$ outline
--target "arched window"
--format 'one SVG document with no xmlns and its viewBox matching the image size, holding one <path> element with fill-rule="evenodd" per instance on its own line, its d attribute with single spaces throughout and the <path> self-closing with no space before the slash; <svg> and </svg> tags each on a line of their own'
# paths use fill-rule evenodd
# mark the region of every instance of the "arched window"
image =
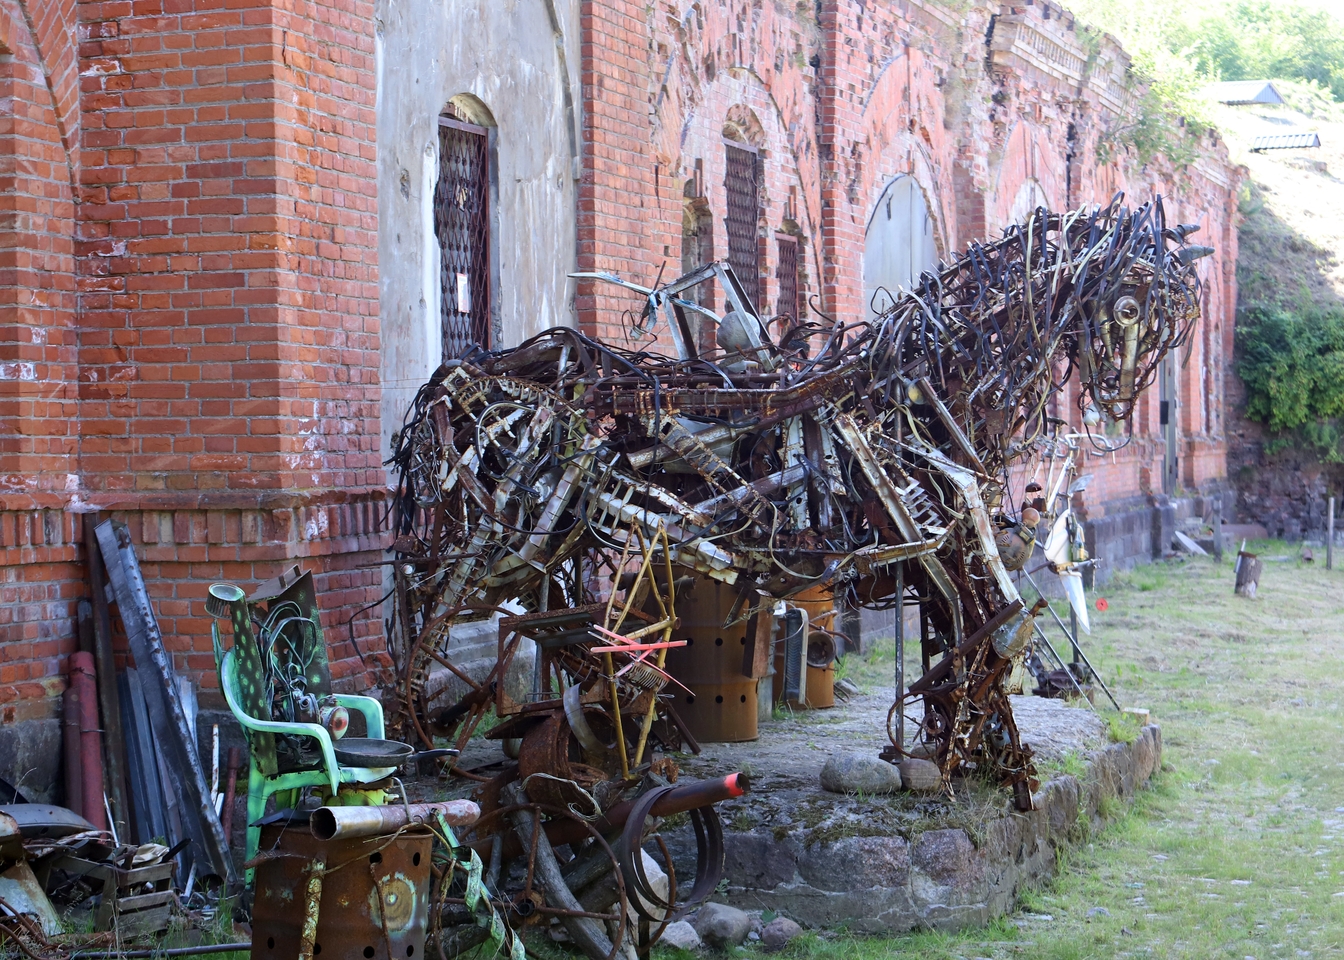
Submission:
<svg viewBox="0 0 1344 960">
<path fill-rule="evenodd" d="M 937 260 L 934 227 L 923 192 L 913 177 L 902 175 L 891 181 L 881 195 L 870 219 L 865 236 L 864 267 L 865 302 L 877 314 L 889 309 L 899 289 L 912 289 L 922 272 L 934 270 Z"/>
<path fill-rule="evenodd" d="M 1024 223 L 1034 213 L 1037 208 L 1044 207 L 1049 210 L 1051 205 L 1043 187 L 1035 178 L 1027 178 L 1019 188 L 1010 211 L 1008 222 L 1005 227 Z"/>
<path fill-rule="evenodd" d="M 491 340 L 490 196 L 491 134 L 492 119 L 486 109 L 473 98 L 456 96 L 439 118 L 439 166 L 434 201 L 434 225 L 440 251 L 441 310 L 443 359 L 455 358 L 472 345 L 488 348 Z"/>
</svg>

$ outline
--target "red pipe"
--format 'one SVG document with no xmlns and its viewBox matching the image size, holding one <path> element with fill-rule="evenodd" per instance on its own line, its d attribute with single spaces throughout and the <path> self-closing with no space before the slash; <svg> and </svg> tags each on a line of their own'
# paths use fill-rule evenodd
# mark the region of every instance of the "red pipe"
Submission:
<svg viewBox="0 0 1344 960">
<path fill-rule="evenodd" d="M 73 681 L 79 691 L 80 709 L 80 744 L 83 808 L 80 812 L 96 829 L 107 830 L 107 820 L 104 807 L 104 784 L 102 764 L 101 731 L 99 724 L 95 661 L 92 654 L 82 651 L 71 655 L 70 661 Z"/>
<path fill-rule="evenodd" d="M 63 805 L 76 813 L 81 813 L 83 808 L 82 791 L 81 744 L 81 709 L 80 692 L 72 657 L 70 662 L 66 688 L 63 699 L 63 752 L 65 796 Z"/>
<path fill-rule="evenodd" d="M 228 843 L 232 845 L 232 833 L 233 811 L 235 800 L 236 783 L 239 773 L 241 762 L 241 753 L 238 747 L 229 747 L 227 755 L 227 766 L 223 806 L 221 820 L 224 835 Z"/>
</svg>

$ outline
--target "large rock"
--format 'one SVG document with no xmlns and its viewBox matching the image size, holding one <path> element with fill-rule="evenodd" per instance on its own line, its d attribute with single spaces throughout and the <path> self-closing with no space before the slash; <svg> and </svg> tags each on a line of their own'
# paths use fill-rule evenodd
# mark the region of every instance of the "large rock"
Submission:
<svg viewBox="0 0 1344 960">
<path fill-rule="evenodd" d="M 641 850 L 642 866 L 650 888 L 663 902 L 667 901 L 670 886 L 668 876 L 659 863 L 645 851 Z M 632 890 L 629 894 L 633 897 L 638 897 L 645 911 L 657 917 L 662 917 L 664 912 Z M 638 918 L 632 903 L 629 913 L 630 923 L 636 923 Z"/>
<path fill-rule="evenodd" d="M 745 940 L 752 927 L 752 917 L 740 909 L 717 903 L 706 903 L 699 911 L 695 920 L 695 930 L 706 944 L 721 949 L 738 946 Z"/>
<path fill-rule="evenodd" d="M 661 945 L 669 946 L 688 951 L 698 950 L 702 945 L 702 941 L 698 933 L 691 923 L 681 920 L 669 924 L 664 931 L 659 941 Z"/>
<path fill-rule="evenodd" d="M 828 791 L 837 793 L 890 794 L 900 791 L 902 784 L 900 773 L 895 766 L 874 756 L 866 754 L 849 753 L 833 756 L 826 761 L 820 776 L 821 787 Z"/>
<path fill-rule="evenodd" d="M 777 917 L 766 925 L 762 933 L 763 946 L 770 951 L 777 951 L 784 948 L 791 941 L 802 934 L 802 927 L 795 922 L 785 917 Z"/>
</svg>

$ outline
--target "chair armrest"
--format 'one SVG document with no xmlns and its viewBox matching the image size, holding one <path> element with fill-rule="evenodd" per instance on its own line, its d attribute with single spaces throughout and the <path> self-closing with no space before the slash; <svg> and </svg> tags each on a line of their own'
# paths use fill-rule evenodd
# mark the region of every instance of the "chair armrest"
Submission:
<svg viewBox="0 0 1344 960">
<path fill-rule="evenodd" d="M 375 698 L 358 695 L 336 694 L 335 699 L 339 705 L 357 711 L 363 715 L 366 721 L 366 736 L 371 739 L 385 739 L 385 731 L 383 710 L 380 701 Z"/>
<path fill-rule="evenodd" d="M 238 703 L 234 688 L 233 651 L 225 653 L 220 672 L 221 689 L 231 712 L 244 728 L 257 731 L 312 737 L 317 740 L 322 753 L 327 776 L 331 784 L 333 794 L 337 792 L 340 781 L 340 768 L 336 761 L 329 732 L 319 724 L 264 720 L 248 716 Z"/>
</svg>

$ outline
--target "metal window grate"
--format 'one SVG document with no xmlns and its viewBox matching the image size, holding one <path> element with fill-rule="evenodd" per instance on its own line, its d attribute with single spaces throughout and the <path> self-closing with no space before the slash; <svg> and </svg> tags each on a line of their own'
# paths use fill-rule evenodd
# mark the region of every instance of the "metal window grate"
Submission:
<svg viewBox="0 0 1344 960">
<path fill-rule="evenodd" d="M 778 263 L 776 276 L 779 286 L 779 296 L 776 313 L 797 319 L 802 316 L 803 305 L 801 301 L 802 285 L 800 281 L 799 270 L 800 265 L 799 244 L 796 238 L 788 235 L 780 234 L 777 237 Z"/>
<path fill-rule="evenodd" d="M 490 328 L 489 215 L 489 161 L 487 129 L 441 116 L 439 120 L 440 148 L 439 175 L 434 198 L 435 231 L 441 253 L 441 311 L 444 359 L 456 358 L 468 345 L 489 346 Z"/>
<path fill-rule="evenodd" d="M 726 143 L 726 174 L 725 183 L 727 203 L 725 226 L 728 242 L 728 260 L 753 306 L 760 310 L 760 275 L 757 230 L 760 213 L 759 167 L 757 153 Z"/>
</svg>

